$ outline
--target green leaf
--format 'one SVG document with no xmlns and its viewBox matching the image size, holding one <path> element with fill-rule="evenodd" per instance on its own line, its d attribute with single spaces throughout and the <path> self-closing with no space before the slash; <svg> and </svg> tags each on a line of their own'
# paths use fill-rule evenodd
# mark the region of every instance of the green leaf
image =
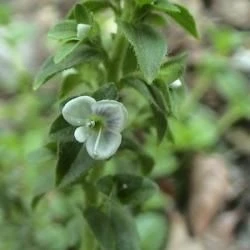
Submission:
<svg viewBox="0 0 250 250">
<path fill-rule="evenodd" d="M 139 237 L 135 223 L 135 222 L 129 211 L 122 207 L 118 205 L 114 204 L 109 210 L 110 218 L 112 225 L 115 237 L 116 243 L 116 250 L 140 250 L 139 241 Z"/>
<path fill-rule="evenodd" d="M 130 213 L 119 205 L 111 202 L 107 202 L 107 207 L 105 212 L 97 208 L 93 207 L 88 208 L 84 213 L 84 215 L 92 231 L 99 243 L 103 250 L 140 250 L 139 245 L 139 238 L 134 221 L 131 216 Z"/>
<path fill-rule="evenodd" d="M 157 132 L 158 143 L 160 143 L 163 139 L 167 130 L 168 126 L 168 123 L 166 118 L 164 114 L 158 110 L 153 106 L 151 106 L 152 112 L 154 116 L 153 118 L 154 120 L 155 125 Z"/>
<path fill-rule="evenodd" d="M 99 209 L 95 207 L 90 207 L 85 210 L 84 215 L 94 235 L 103 249 L 108 250 L 115 250 L 115 239 L 112 225 L 110 219 L 111 218 Z"/>
<path fill-rule="evenodd" d="M 154 1 L 152 0 L 136 0 L 136 3 L 142 6 L 148 4 L 152 3 Z"/>
<path fill-rule="evenodd" d="M 176 12 L 180 12 L 180 10 L 176 5 L 165 0 L 159 0 L 155 6 L 154 4 L 154 8 L 155 8 L 161 11 Z"/>
<path fill-rule="evenodd" d="M 162 80 L 165 84 L 169 84 L 173 82 L 182 76 L 185 70 L 187 54 L 181 54 L 174 57 L 170 57 L 161 67 L 160 71 L 157 77 L 157 78 Z"/>
<path fill-rule="evenodd" d="M 160 108 L 154 98 L 154 97 L 149 89 L 148 84 L 143 80 L 137 77 L 133 76 L 128 76 L 122 79 L 121 78 L 121 82 L 124 86 L 128 86 L 133 88 L 139 92 L 147 101 L 155 106 L 160 109 Z"/>
<path fill-rule="evenodd" d="M 134 49 L 137 59 L 137 61 L 142 72 L 148 83 L 152 82 L 157 74 L 160 67 L 162 61 L 167 51 L 166 43 L 163 37 L 154 29 L 150 26 L 145 24 L 140 24 L 134 25 L 123 21 L 120 25 L 127 39 L 132 45 Z"/>
<path fill-rule="evenodd" d="M 167 223 L 166 216 L 158 213 L 147 212 L 147 213 L 140 214 L 136 219 L 136 222 L 140 238 L 141 245 L 141 249 L 146 250 L 157 250 L 162 249 L 162 246 L 166 245 L 165 244 L 166 238 L 168 234 L 167 227 Z"/>
<path fill-rule="evenodd" d="M 76 39 L 76 33 L 77 23 L 73 20 L 66 20 L 60 23 L 59 23 L 52 28 L 48 33 L 48 37 L 53 39 L 60 40 L 65 40 Z"/>
<path fill-rule="evenodd" d="M 36 77 L 33 85 L 34 89 L 37 89 L 56 74 L 64 70 L 80 64 L 83 63 L 89 62 L 93 60 L 97 59 L 101 56 L 100 55 L 97 50 L 88 46 L 84 45 L 82 45 L 74 50 L 72 53 L 57 64 L 54 63 L 53 57 L 49 57 L 44 63 L 41 68 Z"/>
<path fill-rule="evenodd" d="M 88 10 L 89 8 L 89 10 L 94 12 L 102 10 L 109 7 L 113 7 L 112 6 L 109 1 L 97 0 L 93 0 L 89 1 L 85 1 L 84 4 L 85 5 Z"/>
<path fill-rule="evenodd" d="M 64 98 L 70 95 L 71 92 L 78 86 L 82 83 L 81 75 L 75 71 L 66 76 L 63 80 L 60 91 L 60 99 Z"/>
<path fill-rule="evenodd" d="M 57 64 L 60 62 L 67 56 L 76 48 L 80 45 L 80 43 L 74 42 L 70 41 L 72 42 L 68 42 L 63 44 L 58 48 L 54 57 L 54 61 L 56 65 Z"/>
<path fill-rule="evenodd" d="M 155 7 L 155 8 L 162 11 L 168 15 L 172 18 L 183 28 L 196 38 L 198 38 L 198 32 L 197 30 L 195 21 L 193 17 L 188 10 L 184 7 L 180 5 L 176 4 L 172 4 L 171 8 L 169 4 L 170 3 L 160 3 L 153 6 Z M 177 9 L 179 10 L 178 12 L 176 8 L 179 8 Z M 174 6 L 176 7 L 175 9 L 174 7 Z"/>
<path fill-rule="evenodd" d="M 107 83 L 103 85 L 93 94 L 93 97 L 97 100 L 109 99 L 112 100 L 117 100 L 118 96 L 118 90 L 115 84 L 113 83 Z"/>
<path fill-rule="evenodd" d="M 63 187 L 73 182 L 75 182 L 82 177 L 82 175 L 86 174 L 88 170 L 92 167 L 95 161 L 89 156 L 84 145 L 76 142 L 61 142 L 60 144 L 59 142 L 58 153 L 58 160 L 56 168 L 56 184 L 61 186 L 59 187 Z"/>
<path fill-rule="evenodd" d="M 116 191 L 116 195 L 120 202 L 124 204 L 136 205 L 140 205 L 148 199 L 154 194 L 157 189 L 156 184 L 149 179 L 144 177 L 127 174 L 118 174 L 113 176 L 106 176 L 100 179 L 97 185 L 98 185 L 100 191 L 104 193 L 109 196 L 111 191 L 114 190 Z"/>
<path fill-rule="evenodd" d="M 75 141 L 74 136 L 74 134 L 75 128 L 71 126 L 68 122 L 66 122 L 62 115 L 59 115 L 56 119 L 51 125 L 49 134 L 51 139 L 56 141 L 65 142 L 70 142 Z"/>
<path fill-rule="evenodd" d="M 87 24 L 91 24 L 92 19 L 91 18 L 90 12 L 89 11 L 85 6 L 84 4 L 76 4 L 74 14 L 75 14 L 75 18 L 77 22 L 78 23 Z"/>
<path fill-rule="evenodd" d="M 123 139 L 120 148 L 120 150 L 124 150 L 125 149 L 137 152 L 139 160 L 141 164 L 142 173 L 143 175 L 147 175 L 150 174 L 154 166 L 154 159 L 147 153 L 143 150 L 141 144 L 137 143 L 134 139 L 135 138 L 130 138 L 127 136 L 123 136 Z"/>
</svg>

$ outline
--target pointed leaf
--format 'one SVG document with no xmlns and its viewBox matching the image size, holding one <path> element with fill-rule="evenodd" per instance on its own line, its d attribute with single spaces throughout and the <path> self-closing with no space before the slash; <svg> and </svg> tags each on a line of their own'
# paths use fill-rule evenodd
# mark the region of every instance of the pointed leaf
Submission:
<svg viewBox="0 0 250 250">
<path fill-rule="evenodd" d="M 64 70 L 80 64 L 88 62 L 96 59 L 100 56 L 97 50 L 85 45 L 82 45 L 76 49 L 67 57 L 57 64 L 54 63 L 53 57 L 50 57 L 45 61 L 37 75 L 35 79 L 34 86 L 33 84 L 34 89 L 37 89 L 56 74 Z"/>
<path fill-rule="evenodd" d="M 67 40 L 76 38 L 76 29 L 77 25 L 75 21 L 73 20 L 66 20 L 60 23 L 59 23 L 52 28 L 48 33 L 48 37 L 53 39 L 60 40 Z"/>
<path fill-rule="evenodd" d="M 89 156 L 84 145 L 79 143 L 73 142 L 69 142 L 65 143 L 59 143 L 58 156 L 58 160 L 56 168 L 56 180 L 57 186 L 59 183 L 61 188 L 69 184 L 78 180 L 82 175 L 87 173 L 87 172 L 93 165 L 95 161 Z"/>
<path fill-rule="evenodd" d="M 72 42 L 68 42 L 63 44 L 58 48 L 54 57 L 54 61 L 56 65 L 57 64 L 60 62 L 67 56 L 77 47 L 81 44 L 76 42 L 70 41 Z"/>
<path fill-rule="evenodd" d="M 157 189 L 157 188 L 156 184 L 149 179 L 144 177 L 127 174 L 118 174 L 113 176 L 106 176 L 100 179 L 97 185 L 98 185 L 100 191 L 105 193 L 106 195 L 110 195 L 110 191 L 112 190 L 116 190 L 117 194 L 116 193 L 117 197 L 121 203 L 126 204 L 135 205 L 139 205 L 141 204 L 148 199 L 154 194 Z"/>
<path fill-rule="evenodd" d="M 109 216 L 107 215 L 99 209 L 95 207 L 89 207 L 84 213 L 84 217 L 85 217 L 94 235 L 103 249 L 108 250 L 115 250 L 115 239 L 112 225 Z"/>
<path fill-rule="evenodd" d="M 111 100 L 117 100 L 118 96 L 118 90 L 115 84 L 113 83 L 106 83 L 97 90 L 93 95 L 93 96 L 97 101 L 100 100 L 108 99 Z"/>
<path fill-rule="evenodd" d="M 181 54 L 174 57 L 170 57 L 161 67 L 160 71 L 157 78 L 161 79 L 164 83 L 169 84 L 180 78 L 183 74 L 185 69 L 187 56 L 186 54 Z"/>
<path fill-rule="evenodd" d="M 85 4 L 76 4 L 75 9 L 75 13 L 74 11 L 76 21 L 78 22 L 76 23 L 90 24 L 91 22 L 91 16 L 89 10 L 83 5 Z"/>
<path fill-rule="evenodd" d="M 75 128 L 71 126 L 68 122 L 66 122 L 62 115 L 59 115 L 56 119 L 51 125 L 49 134 L 51 139 L 56 141 L 65 142 L 71 142 L 75 141 L 74 134 Z"/>
<path fill-rule="evenodd" d="M 153 81 L 160 67 L 162 61 L 167 51 L 166 43 L 163 37 L 154 29 L 150 26 L 145 24 L 139 24 L 135 25 L 125 22 L 123 22 L 120 24 L 125 36 L 132 45 L 134 49 L 137 59 L 137 61 L 142 72 L 147 81 L 150 83 Z"/>
<path fill-rule="evenodd" d="M 122 207 L 118 205 L 114 204 L 110 209 L 109 214 L 110 214 L 110 218 L 114 232 L 116 243 L 116 250 L 140 250 L 139 241 L 139 237 L 135 223 L 135 222 L 132 216 L 129 212 L 129 211 Z"/>
<path fill-rule="evenodd" d="M 105 212 L 97 208 L 91 207 L 85 211 L 84 215 L 92 231 L 99 243 L 103 250 L 140 250 L 139 245 L 139 238 L 135 223 L 130 213 L 126 209 L 122 208 L 119 204 L 111 202 L 106 203 L 107 208 Z"/>
<path fill-rule="evenodd" d="M 189 11 L 184 7 L 180 5 L 176 4 L 173 4 L 172 8 L 174 5 L 180 11 L 176 11 L 176 9 L 170 8 L 169 9 L 169 4 L 166 5 L 165 3 L 161 3 L 159 4 L 154 5 L 155 8 L 162 11 L 171 17 L 183 28 L 196 38 L 198 38 L 198 32 L 197 30 L 195 21 L 193 17 Z"/>
</svg>

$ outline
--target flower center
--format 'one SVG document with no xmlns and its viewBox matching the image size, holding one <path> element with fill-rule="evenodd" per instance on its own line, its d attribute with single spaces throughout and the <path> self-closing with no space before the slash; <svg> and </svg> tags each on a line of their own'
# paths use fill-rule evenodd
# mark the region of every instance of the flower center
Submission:
<svg viewBox="0 0 250 250">
<path fill-rule="evenodd" d="M 87 122 L 86 125 L 88 128 L 94 128 L 96 124 L 97 123 L 93 120 L 91 120 Z"/>
<path fill-rule="evenodd" d="M 96 131 L 98 131 L 105 126 L 104 121 L 102 118 L 102 117 L 94 115 L 93 116 L 92 115 L 86 123 L 85 126 Z"/>
</svg>

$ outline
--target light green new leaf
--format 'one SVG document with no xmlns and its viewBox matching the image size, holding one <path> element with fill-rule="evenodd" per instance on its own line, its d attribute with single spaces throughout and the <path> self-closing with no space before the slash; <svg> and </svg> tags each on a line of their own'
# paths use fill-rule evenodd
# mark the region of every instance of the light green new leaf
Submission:
<svg viewBox="0 0 250 250">
<path fill-rule="evenodd" d="M 189 11 L 184 7 L 180 5 L 176 4 L 172 4 L 171 7 L 171 9 L 169 3 L 160 3 L 153 6 L 155 7 L 155 8 L 162 11 L 171 17 L 180 25 L 187 31 L 196 38 L 198 38 L 198 32 L 197 30 L 195 21 L 193 17 Z M 178 9 L 179 11 L 176 10 Z"/>
<path fill-rule="evenodd" d="M 187 58 L 186 54 L 181 54 L 174 57 L 171 57 L 162 65 L 158 75 L 157 78 L 162 80 L 164 83 L 169 84 L 181 77 L 184 72 L 185 67 L 186 63 L 186 58 Z"/>
<path fill-rule="evenodd" d="M 85 45 L 82 45 L 76 49 L 68 56 L 57 64 L 55 64 L 53 57 L 50 57 L 45 61 L 37 75 L 34 82 L 33 88 L 36 89 L 38 88 L 51 78 L 56 74 L 64 70 L 80 64 L 84 63 L 100 58 L 100 55 L 97 50 Z"/>
<path fill-rule="evenodd" d="M 74 50 L 74 49 L 80 45 L 80 43 L 74 42 L 68 42 L 63 44 L 58 48 L 54 57 L 54 61 L 56 65 L 57 64 L 60 62 Z"/>
<path fill-rule="evenodd" d="M 76 38 L 76 33 L 77 23 L 73 20 L 66 20 L 60 23 L 59 23 L 52 28 L 48 33 L 48 37 L 57 40 L 68 40 Z"/>
<path fill-rule="evenodd" d="M 152 82 L 157 74 L 160 67 L 162 61 L 167 51 L 166 43 L 163 37 L 154 29 L 150 26 L 145 24 L 140 24 L 134 25 L 123 21 L 120 25 L 127 39 L 132 45 L 134 49 L 137 59 L 140 68 L 146 80 L 150 83 Z"/>
</svg>

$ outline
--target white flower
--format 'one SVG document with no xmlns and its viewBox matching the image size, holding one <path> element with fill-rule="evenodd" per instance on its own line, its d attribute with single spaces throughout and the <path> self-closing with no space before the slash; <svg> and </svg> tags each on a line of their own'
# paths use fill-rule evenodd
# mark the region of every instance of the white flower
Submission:
<svg viewBox="0 0 250 250">
<path fill-rule="evenodd" d="M 179 80 L 181 79 L 178 79 L 176 80 L 169 85 L 171 88 L 179 88 L 182 84 L 183 83 Z"/>
<path fill-rule="evenodd" d="M 75 138 L 78 142 L 85 143 L 87 151 L 91 157 L 98 160 L 102 160 L 107 159 L 113 155 L 117 150 L 121 143 L 121 135 L 120 133 L 124 128 L 128 116 L 127 111 L 123 104 L 117 101 L 113 100 L 105 100 L 97 101 L 93 98 L 88 96 L 81 96 L 73 99 L 66 103 L 62 110 L 62 114 L 65 120 L 70 124 L 77 127 L 74 134 Z"/>
</svg>

